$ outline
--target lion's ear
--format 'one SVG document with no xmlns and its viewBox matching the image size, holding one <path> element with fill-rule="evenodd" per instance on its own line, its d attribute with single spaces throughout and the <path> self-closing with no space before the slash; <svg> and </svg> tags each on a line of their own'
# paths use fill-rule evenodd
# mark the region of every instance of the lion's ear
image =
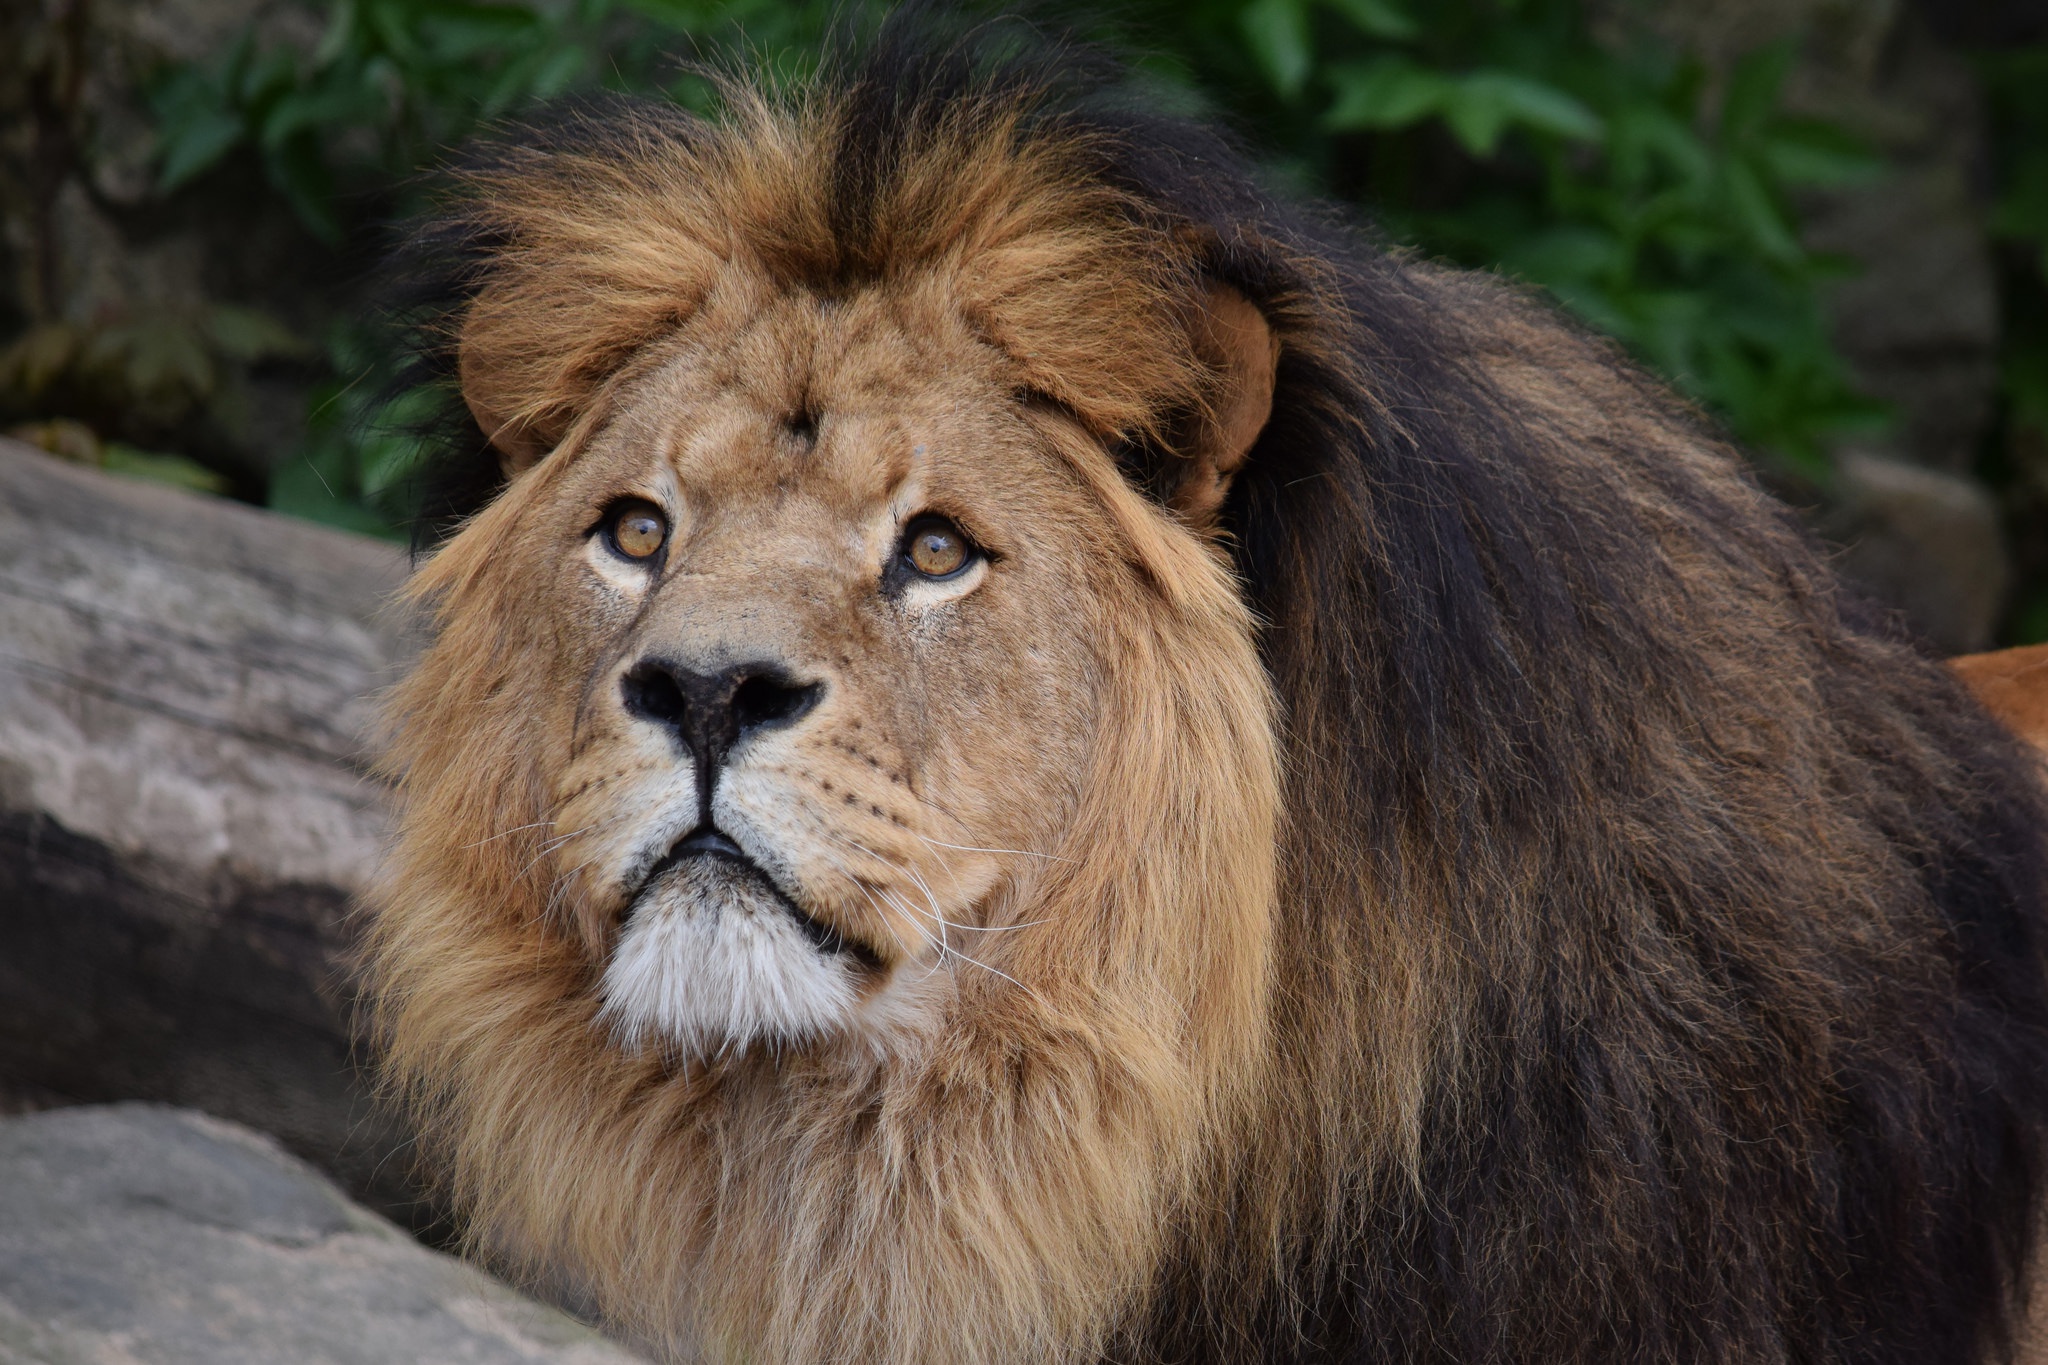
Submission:
<svg viewBox="0 0 2048 1365">
<path fill-rule="evenodd" d="M 477 425 L 498 453 L 500 468 L 508 481 L 538 463 L 553 448 L 554 440 L 530 420 L 518 415 L 516 402 L 495 373 L 497 367 L 488 364 L 470 337 L 465 336 L 459 352 L 458 379 L 463 399 Z"/>
<path fill-rule="evenodd" d="M 1194 526 L 1208 526 L 1215 520 L 1233 478 L 1270 418 L 1280 346 L 1262 312 L 1235 289 L 1214 285 L 1195 314 L 1191 339 L 1196 354 L 1215 376 L 1215 387 L 1183 453 L 1190 462 L 1166 501 Z"/>
</svg>

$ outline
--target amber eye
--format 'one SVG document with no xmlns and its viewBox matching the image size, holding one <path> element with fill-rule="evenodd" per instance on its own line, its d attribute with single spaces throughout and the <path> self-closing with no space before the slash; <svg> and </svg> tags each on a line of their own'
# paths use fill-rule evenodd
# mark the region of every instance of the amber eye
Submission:
<svg viewBox="0 0 2048 1365">
<path fill-rule="evenodd" d="M 925 516 L 913 522 L 906 533 L 903 544 L 903 557 L 908 567 L 921 576 L 934 579 L 947 578 L 960 572 L 972 561 L 975 552 L 964 534 L 949 521 L 941 517 Z"/>
<path fill-rule="evenodd" d="M 652 504 L 641 500 L 629 500 L 620 504 L 607 514 L 604 524 L 605 537 L 610 548 L 625 558 L 637 561 L 647 561 L 661 550 L 665 542 L 668 528 L 666 519 L 659 509 Z"/>
</svg>

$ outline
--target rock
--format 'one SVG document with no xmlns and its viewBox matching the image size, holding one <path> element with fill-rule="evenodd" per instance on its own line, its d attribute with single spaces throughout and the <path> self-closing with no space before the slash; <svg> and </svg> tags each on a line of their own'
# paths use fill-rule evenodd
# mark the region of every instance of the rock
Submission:
<svg viewBox="0 0 2048 1365">
<path fill-rule="evenodd" d="M 1837 70 L 1808 78 L 1804 106 L 1854 129 L 1884 155 L 1889 169 L 1874 183 L 1810 192 L 1803 197 L 1804 239 L 1810 248 L 1854 260 L 1858 272 L 1835 286 L 1830 303 L 1835 340 L 1863 389 L 1890 405 L 1895 417 L 1889 453 L 1934 468 L 1964 474 L 1974 467 L 1993 417 L 1999 345 L 1998 283 L 1987 226 L 1989 211 L 1983 180 L 1989 144 L 1982 94 L 1969 61 L 1937 40 L 1909 10 L 1887 23 L 1882 55 L 1862 70 Z"/>
<path fill-rule="evenodd" d="M 409 1365 L 628 1365 L 637 1358 L 560 1313 L 524 1297 L 451 1257 L 425 1249 L 388 1222 L 351 1203 L 331 1183 L 257 1132 L 194 1113 L 142 1103 L 66 1109 L 0 1121 L 0 1365 Z"/>
<path fill-rule="evenodd" d="M 189 1105 L 265 1129 L 381 1209 L 417 1222 L 400 1133 L 364 1099 L 352 1059 L 344 972 L 347 902 L 375 866 L 384 825 L 381 787 L 367 775 L 374 692 L 397 677 L 414 644 L 385 603 L 408 569 L 399 548 L 230 503 L 62 464 L 16 443 L 0 441 L 0 1090 L 79 1101 L 143 1098 Z"/>
<path fill-rule="evenodd" d="M 1839 456 L 1837 494 L 1820 527 L 1826 537 L 1846 547 L 1837 562 L 1841 572 L 1902 612 L 1914 630 L 1944 654 L 1968 653 L 1988 647 L 2007 586 L 2008 569 L 1996 503 L 1975 480 L 1854 451 Z"/>
</svg>

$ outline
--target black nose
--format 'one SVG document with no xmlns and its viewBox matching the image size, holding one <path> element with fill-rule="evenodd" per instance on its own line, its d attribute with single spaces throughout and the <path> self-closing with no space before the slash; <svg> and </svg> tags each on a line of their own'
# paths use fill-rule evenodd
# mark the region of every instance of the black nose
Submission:
<svg viewBox="0 0 2048 1365">
<path fill-rule="evenodd" d="M 747 663 L 712 673 L 697 672 L 668 659 L 648 657 L 635 664 L 622 678 L 622 700 L 630 713 L 668 729 L 689 751 L 695 760 L 703 800 L 708 804 L 711 785 L 734 747 L 755 731 L 793 722 L 814 707 L 823 692 L 822 684 L 798 682 L 776 664 Z"/>
</svg>

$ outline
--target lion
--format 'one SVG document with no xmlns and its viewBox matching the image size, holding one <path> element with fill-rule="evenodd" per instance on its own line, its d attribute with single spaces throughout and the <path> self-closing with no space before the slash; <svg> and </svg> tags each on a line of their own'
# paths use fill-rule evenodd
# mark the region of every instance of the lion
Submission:
<svg viewBox="0 0 2048 1365">
<path fill-rule="evenodd" d="M 1056 43 L 926 37 L 903 22 L 800 86 L 729 83 L 713 117 L 627 100 L 586 107 L 470 162 L 418 244 L 445 287 L 423 333 L 475 429 L 446 456 L 459 521 L 415 576 L 434 639 L 390 701 L 398 831 L 367 911 L 364 981 L 380 1062 L 479 1255 L 561 1286 L 675 1360 L 797 1362 L 1891 1362 L 1993 1358 L 2010 1348 L 2029 1262 L 2048 1117 L 2048 804 L 2031 761 L 1945 670 L 1838 583 L 1823 554 L 1699 414 L 1615 350 L 1513 285 L 1387 249 L 1333 212 L 1276 197 L 1224 134 L 1147 108 L 1105 64 Z"/>
</svg>

